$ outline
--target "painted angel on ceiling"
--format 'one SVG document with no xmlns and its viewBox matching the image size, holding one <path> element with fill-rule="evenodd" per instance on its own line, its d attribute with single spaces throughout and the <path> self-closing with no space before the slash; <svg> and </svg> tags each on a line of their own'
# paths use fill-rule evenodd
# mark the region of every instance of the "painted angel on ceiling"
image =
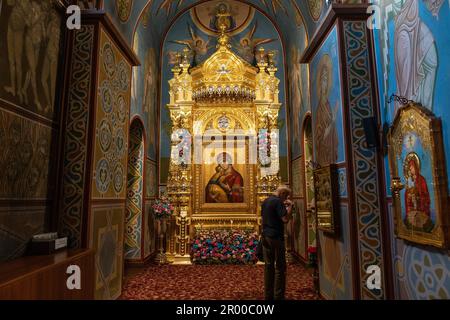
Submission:
<svg viewBox="0 0 450 320">
<path fill-rule="evenodd" d="M 256 21 L 250 31 L 241 38 L 240 39 L 238 44 L 237 49 L 241 57 L 250 62 L 254 61 L 255 54 L 257 47 L 261 45 L 271 43 L 277 39 L 263 38 L 254 38 L 258 25 Z"/>
<path fill-rule="evenodd" d="M 188 28 L 190 36 L 191 39 L 179 40 L 174 40 L 170 41 L 170 42 L 187 46 L 189 48 L 195 59 L 199 56 L 203 56 L 206 55 L 211 47 L 209 44 L 210 41 L 203 38 L 199 36 L 189 23 L 188 24 Z"/>
</svg>

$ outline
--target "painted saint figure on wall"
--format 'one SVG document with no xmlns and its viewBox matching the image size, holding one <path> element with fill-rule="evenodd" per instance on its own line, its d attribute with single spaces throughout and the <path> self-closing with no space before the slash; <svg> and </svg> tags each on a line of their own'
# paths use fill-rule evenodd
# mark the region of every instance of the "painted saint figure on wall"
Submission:
<svg viewBox="0 0 450 320">
<path fill-rule="evenodd" d="M 314 128 L 314 134 L 316 150 L 316 160 L 322 167 L 337 162 L 338 158 L 338 136 L 335 124 L 336 114 L 338 110 L 339 104 L 337 101 L 334 110 L 332 110 L 329 101 L 329 96 L 333 82 L 332 75 L 332 63 L 329 55 L 325 54 L 321 59 L 318 65 L 316 85 L 318 104 L 316 111 L 316 116 Z"/>
<path fill-rule="evenodd" d="M 437 51 L 434 38 L 430 30 L 421 20 L 419 16 L 419 1 L 415 0 L 406 0 L 398 14 L 395 21 L 395 67 L 398 91 L 399 95 L 420 103 L 425 107 L 431 110 L 433 109 L 433 101 L 434 89 L 438 64 Z"/>
<path fill-rule="evenodd" d="M 298 49 L 294 45 L 291 49 L 291 67 L 289 76 L 290 78 L 290 89 L 292 108 L 292 115 L 293 137 L 294 146 L 299 146 L 301 137 L 300 128 L 301 126 L 300 121 L 300 117 L 302 106 L 303 99 L 301 74 L 300 53 Z"/>
<path fill-rule="evenodd" d="M 231 156 L 227 153 L 221 153 L 217 159 L 218 164 L 215 169 L 215 173 L 209 181 L 206 187 L 206 203 L 241 203 L 244 201 L 243 190 L 244 185 L 242 175 L 233 168 Z"/>
<path fill-rule="evenodd" d="M 9 14 L 9 18 L 1 16 L 4 23 L 0 27 L 0 33 L 6 28 L 6 46 L 8 59 L 5 68 L 6 76 L 1 79 L 3 92 L 8 93 L 7 99 L 11 99 L 11 96 L 18 99 L 8 100 L 15 103 L 24 104 L 28 107 L 32 106 L 40 113 L 50 116 L 53 111 L 53 106 L 55 98 L 61 29 L 61 17 L 56 8 L 57 0 L 32 1 L 28 0 L 8 0 L 3 15 Z"/>
<path fill-rule="evenodd" d="M 26 25 L 25 25 L 27 6 L 30 4 L 26 1 L 8 1 L 8 5 L 12 7 L 11 15 L 8 23 L 7 34 L 7 41 L 10 78 L 10 85 L 4 87 L 4 90 L 14 96 L 18 96 L 22 104 L 24 100 L 23 83 L 23 74 L 22 63 L 24 47 L 24 38 Z"/>
<path fill-rule="evenodd" d="M 418 155 L 412 151 L 405 159 L 404 168 L 404 173 L 406 181 L 405 192 L 405 209 L 406 215 L 405 220 L 405 224 L 409 227 L 423 231 L 430 232 L 434 226 L 434 225 L 431 219 L 431 211 L 430 207 L 431 203 L 430 196 L 426 180 L 421 174 L 420 167 L 420 161 Z"/>
<path fill-rule="evenodd" d="M 156 123 L 156 102 L 157 94 L 156 90 L 157 84 L 156 76 L 157 78 L 157 73 L 155 65 L 156 57 L 154 49 L 151 48 L 147 51 L 145 60 L 144 81 L 143 111 L 147 116 L 147 122 L 149 126 L 148 135 L 148 144 L 151 149 L 155 153 L 155 141 L 156 133 L 154 124 Z"/>
<path fill-rule="evenodd" d="M 210 26 L 211 29 L 219 31 L 220 29 L 220 25 L 224 25 L 226 26 L 226 30 L 234 29 L 236 27 L 236 23 L 234 18 L 230 12 L 231 10 L 227 5 L 226 3 L 220 3 L 216 8 L 216 14 L 211 17 Z"/>
</svg>

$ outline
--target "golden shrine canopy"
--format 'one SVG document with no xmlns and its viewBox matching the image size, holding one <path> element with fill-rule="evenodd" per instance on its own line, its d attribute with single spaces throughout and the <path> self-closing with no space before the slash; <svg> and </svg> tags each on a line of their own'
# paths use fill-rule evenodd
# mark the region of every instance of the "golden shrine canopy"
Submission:
<svg viewBox="0 0 450 320">
<path fill-rule="evenodd" d="M 218 40 L 218 50 L 200 65 L 191 70 L 193 91 L 193 99 L 197 102 L 212 102 L 216 101 L 223 102 L 250 102 L 255 99 L 256 77 L 258 69 L 254 67 L 231 51 L 228 42 L 229 38 L 224 32 L 222 28 L 222 32 Z"/>
<path fill-rule="evenodd" d="M 181 261 L 189 261 L 188 247 L 189 239 L 200 229 L 207 228 L 212 229 L 228 227 L 244 228 L 258 230 L 261 222 L 260 211 L 261 202 L 278 187 L 280 182 L 279 171 L 278 115 L 281 104 L 279 102 L 279 80 L 275 75 L 277 69 L 274 63 L 274 54 L 261 48 L 256 54 L 257 67 L 253 66 L 232 51 L 225 25 L 221 25 L 216 52 L 200 65 L 191 68 L 189 61 L 189 49 L 185 48 L 182 59 L 172 69 L 173 77 L 169 82 L 170 103 L 166 105 L 170 112 L 172 127 L 171 155 L 167 193 L 175 208 L 176 216 L 171 223 L 171 231 L 170 239 L 176 252 L 175 259 Z"/>
</svg>

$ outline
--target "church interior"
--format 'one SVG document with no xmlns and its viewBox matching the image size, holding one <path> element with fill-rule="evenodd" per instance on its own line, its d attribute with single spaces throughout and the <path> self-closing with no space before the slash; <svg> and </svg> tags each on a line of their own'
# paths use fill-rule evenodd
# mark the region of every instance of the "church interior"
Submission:
<svg viewBox="0 0 450 320">
<path fill-rule="evenodd" d="M 0 0 L 0 193 L 0 299 L 185 300 L 264 300 L 264 267 L 256 253 L 262 226 L 261 203 L 281 185 L 291 188 L 292 218 L 285 226 L 286 257 L 288 262 L 286 300 L 417 300 L 450 299 L 450 218 L 448 169 L 450 165 L 450 114 L 445 112 L 450 82 L 450 2 L 441 0 L 8 0 Z M 71 290 L 67 277 L 81 271 L 79 290 Z"/>
</svg>

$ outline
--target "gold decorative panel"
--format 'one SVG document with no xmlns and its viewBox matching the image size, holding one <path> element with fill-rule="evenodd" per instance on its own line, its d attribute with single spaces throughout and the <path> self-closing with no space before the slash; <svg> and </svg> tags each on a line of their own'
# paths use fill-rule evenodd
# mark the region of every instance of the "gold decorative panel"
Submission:
<svg viewBox="0 0 450 320">
<path fill-rule="evenodd" d="M 131 66 L 104 30 L 100 32 L 100 48 L 97 103 L 96 112 L 96 135 L 94 155 L 94 175 L 92 184 L 93 198 L 115 198 L 124 199 L 126 195 L 126 177 L 128 141 L 128 132 L 130 97 Z"/>
<path fill-rule="evenodd" d="M 315 169 L 313 173 L 314 175 L 315 200 L 317 216 L 317 226 L 319 230 L 321 230 L 330 235 L 337 235 L 339 230 L 339 216 L 337 176 L 336 173 L 337 169 L 335 165 L 330 165 L 319 169 Z"/>
<path fill-rule="evenodd" d="M 125 205 L 119 205 L 114 207 L 110 204 L 92 208 L 92 219 L 90 224 L 91 228 L 90 233 L 90 247 L 96 249 L 95 260 L 95 299 L 106 300 L 119 298 L 121 291 L 123 268 L 123 255 L 124 217 Z"/>
</svg>

